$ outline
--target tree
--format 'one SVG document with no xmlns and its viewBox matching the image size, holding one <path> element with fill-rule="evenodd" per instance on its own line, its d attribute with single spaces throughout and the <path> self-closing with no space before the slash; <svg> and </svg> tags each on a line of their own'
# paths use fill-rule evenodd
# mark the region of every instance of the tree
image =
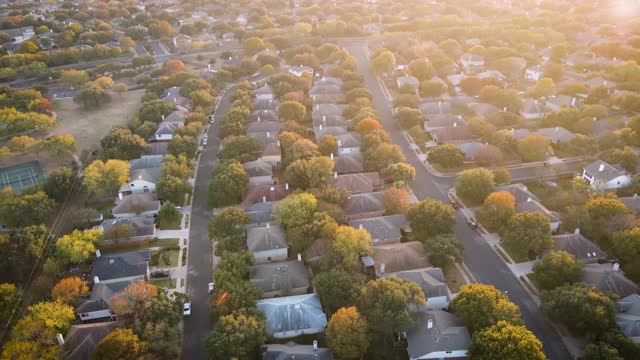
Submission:
<svg viewBox="0 0 640 360">
<path fill-rule="evenodd" d="M 87 83 L 89 79 L 89 76 L 87 72 L 82 70 L 76 70 L 70 69 L 72 70 L 66 70 L 62 72 L 60 79 L 62 82 L 74 87 L 79 87 Z"/>
<path fill-rule="evenodd" d="M 111 97 L 109 93 L 102 87 L 98 85 L 93 83 L 89 83 L 78 92 L 75 95 L 73 99 L 74 102 L 81 105 L 86 109 L 94 109 L 99 108 L 104 105 L 111 101 Z"/>
<path fill-rule="evenodd" d="M 511 181 L 511 176 L 508 170 L 504 168 L 500 168 L 493 170 L 495 184 L 509 184 Z"/>
<path fill-rule="evenodd" d="M 373 149 L 364 151 L 364 163 L 366 169 L 379 172 L 391 164 L 400 163 L 405 161 L 405 157 L 401 149 L 398 145 L 386 143 L 383 143 Z"/>
<path fill-rule="evenodd" d="M 403 163 L 394 163 L 396 164 L 391 164 L 384 168 L 381 172 L 381 176 L 386 179 L 390 179 L 395 182 L 402 182 L 404 183 L 416 180 L 415 179 L 415 168 L 409 164 Z"/>
<path fill-rule="evenodd" d="M 369 345 L 369 341 L 367 333 L 368 327 L 367 321 L 361 316 L 356 308 L 352 306 L 347 308 L 341 308 L 331 317 L 327 325 L 326 331 L 327 341 L 330 348 L 334 350 L 339 358 L 346 359 L 361 359 L 366 352 Z"/>
<path fill-rule="evenodd" d="M 44 150 L 51 155 L 58 158 L 63 158 L 67 155 L 72 153 L 76 151 L 76 147 L 75 138 L 70 134 L 68 135 L 55 135 L 45 140 L 43 143 Z"/>
<path fill-rule="evenodd" d="M 420 287 L 415 283 L 396 277 L 380 278 L 374 280 L 370 280 L 361 290 L 360 304 L 358 307 L 361 313 L 365 315 L 371 330 L 375 333 L 381 335 L 390 335 L 395 331 L 405 328 L 411 324 L 412 318 L 409 308 L 411 305 L 419 307 L 426 305 L 425 295 Z"/>
<path fill-rule="evenodd" d="M 156 20 L 152 20 L 148 27 L 150 35 L 155 38 L 164 38 L 162 39 L 170 38 L 174 33 L 173 29 L 171 25 L 168 21 L 162 20 L 158 21 Z"/>
<path fill-rule="evenodd" d="M 330 158 L 324 156 L 320 157 L 314 157 L 309 160 L 300 159 L 290 164 L 286 170 L 286 179 L 291 185 L 302 189 L 306 189 L 309 187 L 320 187 L 324 186 L 333 173 L 334 163 Z"/>
<path fill-rule="evenodd" d="M 441 234 L 451 233 L 455 220 L 455 216 L 453 208 L 437 200 L 431 199 L 425 199 L 415 204 L 409 208 L 407 216 L 413 232 L 418 239 L 424 239 Z"/>
<path fill-rule="evenodd" d="M 373 97 L 372 93 L 367 89 L 362 87 L 357 87 L 347 91 L 345 95 L 346 97 L 346 102 L 352 104 L 359 99 L 365 98 L 370 101 L 374 98 Z"/>
<path fill-rule="evenodd" d="M 500 232 L 501 239 L 505 247 L 507 247 L 513 255 L 522 259 L 531 258 L 538 255 L 545 250 L 551 249 L 553 245 L 553 241 L 551 237 L 551 228 L 549 219 L 543 214 L 539 212 L 528 213 L 528 212 L 514 214 Z"/>
<path fill-rule="evenodd" d="M 413 61 L 409 65 L 409 71 L 411 75 L 417 78 L 421 81 L 430 80 L 436 73 L 436 71 L 430 62 L 426 59 L 418 59 Z"/>
<path fill-rule="evenodd" d="M 612 246 L 613 253 L 622 263 L 626 271 L 634 275 L 640 274 L 640 227 L 634 227 L 634 228 L 617 232 L 613 234 Z"/>
<path fill-rule="evenodd" d="M 559 323 L 563 324 L 573 332 L 579 335 L 596 335 L 601 334 L 610 329 L 614 321 L 616 312 L 615 303 L 609 295 L 596 288 L 586 284 L 580 283 L 571 285 L 565 285 L 542 293 L 542 309 L 550 318 Z"/>
<path fill-rule="evenodd" d="M 528 91 L 528 96 L 535 98 L 547 98 L 555 94 L 556 90 L 554 81 L 550 78 L 543 78 L 538 80 L 534 86 Z"/>
<path fill-rule="evenodd" d="M 632 360 L 636 358 L 638 353 L 640 350 L 640 346 L 624 335 L 620 330 L 616 329 L 610 329 L 599 337 L 600 340 L 613 347 L 617 350 L 620 356 L 625 360 Z"/>
<path fill-rule="evenodd" d="M 59 238 L 56 242 L 56 256 L 67 264 L 78 264 L 87 260 L 96 250 L 95 245 L 101 242 L 103 238 L 103 234 L 102 230 L 94 229 L 83 230 L 85 231 L 74 230 L 72 233 Z"/>
<path fill-rule="evenodd" d="M 429 151 L 428 156 L 428 162 L 435 163 L 446 169 L 447 168 L 457 168 L 463 165 L 465 156 L 462 150 L 454 145 L 450 144 L 440 144 L 435 147 Z"/>
<path fill-rule="evenodd" d="M 111 160 L 111 159 L 104 162 L 100 160 L 95 160 L 84 169 L 83 185 L 87 187 L 88 190 L 99 194 L 110 195 L 117 191 L 122 184 L 128 181 L 130 165 L 129 162 L 120 160 Z"/>
<path fill-rule="evenodd" d="M 347 268 L 352 269 L 357 269 L 360 265 L 360 257 L 369 254 L 371 250 L 371 237 L 368 231 L 361 229 L 357 229 L 344 225 L 337 228 L 333 244 L 333 250 L 339 258 L 341 263 Z"/>
<path fill-rule="evenodd" d="M 0 197 L 3 201 L 0 201 L 0 222 L 6 226 L 20 228 L 28 226 L 47 222 L 51 215 L 54 209 L 55 201 L 51 199 L 42 191 L 38 191 L 32 194 L 24 194 L 17 196 L 12 194 L 9 188 L 0 193 Z"/>
<path fill-rule="evenodd" d="M 177 157 L 178 156 L 183 155 L 189 159 L 192 159 L 196 157 L 198 150 L 198 141 L 195 137 L 178 135 L 174 135 L 167 147 L 168 152 L 172 155 Z"/>
<path fill-rule="evenodd" d="M 509 220 L 515 213 L 515 197 L 510 193 L 506 191 L 501 191 L 497 192 L 493 192 L 484 200 L 481 212 L 481 218 L 489 224 L 491 228 L 498 229 L 507 224 Z"/>
<path fill-rule="evenodd" d="M 104 150 L 106 157 L 112 159 L 131 160 L 129 159 L 139 158 L 147 149 L 147 142 L 141 137 L 132 133 L 131 130 L 124 128 L 118 128 L 113 130 L 101 140 L 101 144 Z"/>
<path fill-rule="evenodd" d="M 390 143 L 390 136 L 386 131 L 382 130 L 376 130 L 362 137 L 362 142 L 361 151 L 365 153 L 376 148 L 381 144 Z"/>
<path fill-rule="evenodd" d="M 396 59 L 393 53 L 385 49 L 372 59 L 372 65 L 374 69 L 377 74 L 384 74 L 388 73 L 392 70 L 396 63 Z"/>
<path fill-rule="evenodd" d="M 157 215 L 157 220 L 158 226 L 162 229 L 166 229 L 172 224 L 180 223 L 181 215 L 175 206 L 171 201 L 166 201 L 161 207 Z"/>
<path fill-rule="evenodd" d="M 117 328 L 105 337 L 97 344 L 95 352 L 93 356 L 95 360 L 116 360 L 120 359 L 127 360 L 140 360 L 146 352 L 147 346 L 145 342 L 140 341 L 139 337 L 130 329 Z"/>
<path fill-rule="evenodd" d="M 549 148 L 551 144 L 551 140 L 547 137 L 543 135 L 537 134 L 530 134 L 520 141 L 517 146 L 519 154 L 522 156 L 525 161 L 535 162 L 538 161 L 544 161 L 547 157 L 549 152 Z"/>
<path fill-rule="evenodd" d="M 460 81 L 459 85 L 462 90 L 466 95 L 473 96 L 478 96 L 484 84 L 483 83 L 482 79 L 474 75 L 466 77 Z"/>
<path fill-rule="evenodd" d="M 222 160 L 213 171 L 213 178 L 209 185 L 208 192 L 208 202 L 210 207 L 217 207 L 226 206 L 240 202 L 244 194 L 246 187 L 249 182 L 249 177 L 240 163 L 236 160 Z"/>
<path fill-rule="evenodd" d="M 338 309 L 355 305 L 359 297 L 360 288 L 364 283 L 364 277 L 356 273 L 350 273 L 339 268 L 335 268 L 329 271 L 323 272 L 316 275 L 313 280 L 313 286 L 317 293 L 325 310 L 328 315 L 335 313 Z"/>
<path fill-rule="evenodd" d="M 371 118 L 366 118 L 361 120 L 354 126 L 354 130 L 359 133 L 360 133 L 361 137 L 375 130 L 382 129 L 382 126 L 379 121 L 376 120 Z"/>
<path fill-rule="evenodd" d="M 625 215 L 630 212 L 623 203 L 617 199 L 609 198 L 592 198 L 585 204 L 583 208 L 587 215 L 587 221 L 585 221 L 586 229 L 592 238 L 598 240 L 603 240 L 610 239 L 611 233 L 620 230 L 620 220 L 625 221 Z M 624 223 L 622 227 L 626 226 Z"/>
<path fill-rule="evenodd" d="M 413 94 L 402 93 L 395 98 L 393 103 L 393 107 L 396 108 L 406 107 L 408 108 L 417 109 L 420 103 L 420 99 L 417 95 Z M 423 90 L 423 86 L 420 87 L 421 94 Z M 434 89 L 427 89 L 427 91 L 431 91 Z"/>
<path fill-rule="evenodd" d="M 120 47 L 127 49 L 129 49 L 135 46 L 136 44 L 136 43 L 131 37 L 125 36 L 119 39 L 119 43 Z"/>
<path fill-rule="evenodd" d="M 175 176 L 171 175 L 163 175 L 158 181 L 156 185 L 156 192 L 159 199 L 170 202 L 174 204 L 183 204 L 185 200 L 185 195 L 191 192 L 192 188 L 185 180 Z"/>
<path fill-rule="evenodd" d="M 241 359 L 250 358 L 253 353 L 267 340 L 264 321 L 261 316 L 253 315 L 241 312 L 237 312 L 232 314 L 221 317 L 210 334 L 206 337 L 205 346 L 209 355 L 209 359 L 226 359 L 237 358 Z"/>
<path fill-rule="evenodd" d="M 279 115 L 281 120 L 288 121 L 292 120 L 299 122 L 304 120 L 306 115 L 306 110 L 305 106 L 300 103 L 296 101 L 284 101 L 279 108 Z"/>
<path fill-rule="evenodd" d="M 487 360 L 494 359 L 517 360 L 521 359 L 540 360 L 547 360 L 542 348 L 542 344 L 533 333 L 523 326 L 510 324 L 508 321 L 500 321 L 492 326 L 481 330 L 474 334 L 469 349 L 469 357 L 474 359 Z"/>
<path fill-rule="evenodd" d="M 141 122 L 145 122 L 149 121 L 151 122 L 158 123 L 162 121 L 163 116 L 169 115 L 175 108 L 175 106 L 173 103 L 159 99 L 155 99 L 144 102 L 142 106 L 138 112 L 138 116 Z"/>
<path fill-rule="evenodd" d="M 85 281 L 77 277 L 70 277 L 61 280 L 55 285 L 51 291 L 51 296 L 54 300 L 71 305 L 74 305 L 78 298 L 82 295 L 87 293 L 89 289 Z"/>
<path fill-rule="evenodd" d="M 386 210 L 385 215 L 406 214 L 408 210 L 411 205 L 411 198 L 408 192 L 402 189 L 392 187 L 384 191 L 383 198 L 383 204 Z"/>
<path fill-rule="evenodd" d="M 13 308 L 16 303 L 18 299 L 18 294 L 16 290 L 16 286 L 14 284 L 6 283 L 0 283 L 0 320 L 4 323 L 8 320 L 11 315 Z"/>
<path fill-rule="evenodd" d="M 125 320 L 127 324 L 133 324 L 143 316 L 146 309 L 148 309 L 153 299 L 158 296 L 158 288 L 141 280 L 130 284 L 125 289 L 113 296 L 111 300 L 111 310 L 121 319 Z"/>
<path fill-rule="evenodd" d="M 322 156 L 329 156 L 332 154 L 336 155 L 338 152 L 337 141 L 335 136 L 328 134 L 322 136 L 318 144 L 318 150 Z"/>
<path fill-rule="evenodd" d="M 26 153 L 27 151 L 31 151 L 38 148 L 40 141 L 27 135 L 20 136 L 16 136 L 10 139 L 10 140 L 6 145 L 8 149 L 12 152 L 21 152 Z"/>
<path fill-rule="evenodd" d="M 317 200 L 311 193 L 297 192 L 289 195 L 284 199 L 282 199 L 274 210 L 274 218 L 286 228 L 290 228 L 299 227 L 310 221 L 317 209 Z"/>
<path fill-rule="evenodd" d="M 315 143 L 308 139 L 299 139 L 294 142 L 288 149 L 283 146 L 285 158 L 288 162 L 290 162 L 301 159 L 310 159 L 319 155 L 318 147 Z"/>
<path fill-rule="evenodd" d="M 447 90 L 447 86 L 442 80 L 438 79 L 430 79 L 432 80 L 421 81 L 419 89 L 419 93 L 424 97 L 437 97 L 443 94 Z"/>
<path fill-rule="evenodd" d="M 620 356 L 617 349 L 603 342 L 598 342 L 596 343 L 588 344 L 585 349 L 584 354 L 582 358 L 584 360 L 624 360 L 624 358 Z"/>
<path fill-rule="evenodd" d="M 420 110 L 406 107 L 402 107 L 396 110 L 395 119 L 399 126 L 405 129 L 409 129 L 417 125 L 422 126 L 426 120 Z"/>
<path fill-rule="evenodd" d="M 464 247 L 454 234 L 440 234 L 428 238 L 423 242 L 430 261 L 435 267 L 446 268 L 454 262 L 461 262 L 463 253 Z"/>
<path fill-rule="evenodd" d="M 458 197 L 468 205 L 471 206 L 481 204 L 492 191 L 495 186 L 493 173 L 487 169 L 481 168 L 475 168 L 473 169 L 463 171 L 456 181 L 456 193 Z"/>
<path fill-rule="evenodd" d="M 584 264 L 580 261 L 576 261 L 574 256 L 564 251 L 552 251 L 547 254 L 538 262 L 534 264 L 532 277 L 538 286 L 543 290 L 550 290 L 566 284 L 572 284 L 581 280 L 584 272 L 583 269 Z"/>
<path fill-rule="evenodd" d="M 253 36 L 245 40 L 244 45 L 243 47 L 245 52 L 249 55 L 253 55 L 258 52 L 265 48 L 265 46 L 264 42 L 261 38 Z"/>
<path fill-rule="evenodd" d="M 451 304 L 453 311 L 463 320 L 465 324 L 472 331 L 478 331 L 492 326 L 496 324 L 500 321 L 505 321 L 514 325 L 519 325 L 523 322 L 521 321 L 519 308 L 509 300 L 506 295 L 491 285 L 477 284 L 468 284 L 461 287 L 456 297 Z"/>
<path fill-rule="evenodd" d="M 164 63 L 163 67 L 168 75 L 172 75 L 186 71 L 185 70 L 185 66 L 183 62 L 179 60 L 168 60 Z"/>
</svg>

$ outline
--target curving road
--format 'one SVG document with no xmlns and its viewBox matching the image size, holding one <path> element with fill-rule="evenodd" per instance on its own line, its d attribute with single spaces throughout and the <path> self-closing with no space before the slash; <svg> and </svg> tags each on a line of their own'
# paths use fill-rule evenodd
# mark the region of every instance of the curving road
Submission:
<svg viewBox="0 0 640 360">
<path fill-rule="evenodd" d="M 550 360 L 563 360 L 571 358 L 559 335 L 544 316 L 538 306 L 529 296 L 521 284 L 504 263 L 477 232 L 469 227 L 461 213 L 457 212 L 457 223 L 455 227 L 455 234 L 465 246 L 464 261 L 478 282 L 492 285 L 506 293 L 512 301 L 520 307 L 521 313 L 526 326 L 542 341 L 546 355 Z M 381 120 L 384 127 L 390 134 L 393 142 L 402 147 L 408 162 L 416 168 L 416 180 L 409 185 L 418 199 L 431 198 L 448 203 L 448 190 L 454 186 L 455 179 L 451 177 L 436 177 L 425 169 L 394 121 L 390 102 L 385 98 L 364 50 L 366 41 L 354 41 L 343 44 L 357 60 L 360 71 L 365 75 L 365 86 L 373 93 L 373 104 Z"/>
</svg>

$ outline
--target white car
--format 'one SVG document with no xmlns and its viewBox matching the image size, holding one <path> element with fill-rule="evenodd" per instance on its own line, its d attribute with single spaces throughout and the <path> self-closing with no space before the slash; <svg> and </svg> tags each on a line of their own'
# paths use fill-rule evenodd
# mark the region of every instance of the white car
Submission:
<svg viewBox="0 0 640 360">
<path fill-rule="evenodd" d="M 207 145 L 208 140 L 208 136 L 205 135 L 202 139 L 202 145 Z"/>
<path fill-rule="evenodd" d="M 214 290 L 214 283 L 212 282 L 213 283 L 209 283 L 208 286 L 208 290 L 209 294 L 212 294 Z"/>
<path fill-rule="evenodd" d="M 214 115 L 211 115 L 210 118 L 209 123 L 212 124 L 215 122 L 215 118 Z"/>
<path fill-rule="evenodd" d="M 187 317 L 191 315 L 191 303 L 189 302 L 185 302 L 183 306 L 183 312 L 184 316 L 188 316 Z"/>
</svg>

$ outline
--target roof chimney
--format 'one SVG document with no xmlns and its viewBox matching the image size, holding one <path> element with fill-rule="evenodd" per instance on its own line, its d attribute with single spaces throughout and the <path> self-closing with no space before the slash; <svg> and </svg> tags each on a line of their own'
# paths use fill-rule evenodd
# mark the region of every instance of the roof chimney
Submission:
<svg viewBox="0 0 640 360">
<path fill-rule="evenodd" d="M 270 228 L 270 224 L 268 221 L 266 224 L 266 228 Z"/>
<path fill-rule="evenodd" d="M 163 114 L 162 113 L 161 118 L 164 122 L 165 118 L 165 115 Z"/>
<path fill-rule="evenodd" d="M 289 184 L 287 183 L 285 183 L 285 190 L 288 191 L 289 191 Z"/>
<path fill-rule="evenodd" d="M 300 261 L 298 262 L 302 261 L 302 257 L 301 253 L 298 253 L 297 256 L 297 261 Z"/>
<path fill-rule="evenodd" d="M 57 335 L 56 333 L 56 339 L 58 343 L 58 345 L 62 347 L 65 343 L 64 339 L 62 334 L 58 333 Z"/>
<path fill-rule="evenodd" d="M 99 249 L 96 249 L 95 253 L 97 258 L 99 258 L 101 255 L 101 253 Z"/>
<path fill-rule="evenodd" d="M 598 171 L 601 172 L 603 171 L 605 167 L 604 163 L 601 163 L 599 166 L 599 167 Z"/>
<path fill-rule="evenodd" d="M 278 139 L 277 144 L 277 146 L 280 147 L 281 145 L 280 146 L 280 142 Z"/>
<path fill-rule="evenodd" d="M 120 191 L 118 194 L 119 201 L 120 200 L 124 199 L 123 198 L 123 195 Z"/>
<path fill-rule="evenodd" d="M 342 146 L 342 142 L 339 138 L 337 141 L 337 146 L 340 147 Z"/>
<path fill-rule="evenodd" d="M 323 126 L 321 123 L 319 126 L 319 130 L 322 131 L 323 130 Z"/>
<path fill-rule="evenodd" d="M 94 280 L 94 284 L 98 284 L 99 282 L 99 277 L 96 275 L 93 280 Z"/>
<path fill-rule="evenodd" d="M 638 198 L 638 194 L 636 193 L 634 193 L 633 198 L 633 199 L 637 199 Z"/>
<path fill-rule="evenodd" d="M 532 202 L 533 201 L 532 197 L 528 197 L 527 200 L 527 202 Z"/>
<path fill-rule="evenodd" d="M 271 134 L 268 130 L 267 133 L 267 138 L 271 138 Z"/>
<path fill-rule="evenodd" d="M 326 123 L 326 115 L 323 115 L 323 122 Z"/>
<path fill-rule="evenodd" d="M 433 323 L 432 319 L 428 319 L 427 324 L 427 329 L 432 329 L 433 327 Z"/>
</svg>

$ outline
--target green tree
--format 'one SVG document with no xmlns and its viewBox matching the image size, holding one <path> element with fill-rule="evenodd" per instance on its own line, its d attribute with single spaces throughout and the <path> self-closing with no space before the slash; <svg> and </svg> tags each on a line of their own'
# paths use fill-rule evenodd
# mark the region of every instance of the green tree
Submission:
<svg viewBox="0 0 640 360">
<path fill-rule="evenodd" d="M 421 81 L 428 80 L 435 76 L 436 71 L 432 65 L 428 60 L 424 59 L 416 59 L 409 64 L 409 71 L 411 75 L 417 78 Z"/>
<path fill-rule="evenodd" d="M 472 206 L 481 204 L 492 191 L 495 185 L 493 172 L 483 168 L 475 168 L 473 169 L 463 171 L 456 181 L 456 192 L 458 197 L 468 205 Z"/>
<path fill-rule="evenodd" d="M 213 217 L 208 226 L 209 237 L 216 240 L 216 253 L 219 257 L 226 252 L 237 252 L 246 248 L 246 240 L 244 227 L 250 220 L 243 210 L 236 208 L 228 208 Z"/>
<path fill-rule="evenodd" d="M 93 356 L 95 360 L 116 360 L 120 359 L 127 360 L 140 360 L 146 352 L 147 344 L 141 341 L 137 335 L 130 329 L 126 329 L 118 328 L 105 337 L 97 344 L 95 352 Z"/>
<path fill-rule="evenodd" d="M 550 290 L 566 284 L 572 284 L 581 280 L 584 273 L 584 265 L 581 261 L 576 261 L 574 256 L 564 251 L 552 251 L 547 254 L 538 262 L 534 264 L 532 277 L 542 290 Z"/>
<path fill-rule="evenodd" d="M 515 213 L 515 197 L 510 193 L 506 191 L 500 191 L 498 192 L 493 192 L 484 200 L 481 212 L 479 217 L 490 225 L 493 229 L 499 229 L 503 227 Z"/>
<path fill-rule="evenodd" d="M 360 260 L 361 256 L 370 254 L 371 248 L 371 237 L 368 231 L 361 229 L 356 229 L 350 226 L 343 225 L 338 227 L 335 234 L 335 238 L 333 242 L 333 250 L 339 258 L 341 263 L 348 269 L 357 269 L 360 265 Z"/>
<path fill-rule="evenodd" d="M 339 309 L 355 305 L 359 299 L 361 286 L 364 284 L 365 278 L 361 274 L 355 273 L 350 273 L 340 268 L 335 268 L 329 271 L 322 272 L 316 275 L 313 280 L 313 286 L 316 291 L 327 314 L 330 315 L 334 313 Z"/>
<path fill-rule="evenodd" d="M 247 314 L 240 312 L 221 317 L 210 334 L 206 337 L 205 346 L 210 359 L 228 359 L 237 358 L 241 359 L 250 358 L 255 351 L 266 341 L 265 323 L 261 316 Z"/>
<path fill-rule="evenodd" d="M 519 154 L 522 156 L 525 161 L 535 162 L 538 161 L 544 161 L 547 157 L 550 149 L 551 141 L 548 137 L 538 134 L 530 134 L 520 141 L 517 146 Z"/>
<path fill-rule="evenodd" d="M 422 126 L 426 120 L 424 116 L 418 109 L 414 109 L 406 107 L 402 107 L 396 110 L 395 119 L 398 124 L 404 129 L 409 129 L 417 125 Z"/>
<path fill-rule="evenodd" d="M 222 140 L 223 149 L 218 152 L 218 158 L 220 159 L 227 160 L 234 159 L 241 162 L 255 161 L 262 151 L 262 147 L 258 141 L 251 137 L 242 135 L 244 136 L 235 136 L 226 138 Z"/>
<path fill-rule="evenodd" d="M 180 223 L 181 215 L 175 206 L 171 201 L 166 201 L 161 207 L 157 215 L 157 220 L 158 224 L 161 229 L 168 229 L 171 224 Z"/>
<path fill-rule="evenodd" d="M 435 163 L 444 168 L 457 168 L 463 165 L 465 156 L 462 150 L 454 145 L 450 144 L 440 144 L 435 147 L 429 151 L 428 156 L 428 162 Z"/>
<path fill-rule="evenodd" d="M 562 286 L 542 293 L 542 309 L 551 319 L 566 326 L 573 332 L 580 335 L 596 335 L 601 334 L 611 328 L 614 323 L 616 310 L 614 302 L 610 296 L 598 289 L 582 283 Z"/>
<path fill-rule="evenodd" d="M 75 138 L 71 135 L 55 135 L 43 141 L 43 147 L 46 152 L 51 155 L 58 158 L 63 158 L 70 154 L 74 153 L 76 150 L 76 145 Z"/>
<path fill-rule="evenodd" d="M 192 192 L 192 188 L 185 180 L 175 176 L 170 175 L 166 175 L 161 177 L 158 181 L 156 185 L 156 191 L 159 199 L 170 202 L 176 204 L 183 204 L 185 200 L 185 195 Z"/>
<path fill-rule="evenodd" d="M 517 360 L 521 359 L 536 360 L 547 360 L 542 348 L 542 344 L 533 333 L 523 326 L 510 324 L 508 321 L 499 321 L 494 325 L 476 332 L 473 336 L 469 349 L 469 357 L 474 359 L 487 360 L 494 359 Z"/>
<path fill-rule="evenodd" d="M 26 253 L 33 258 L 36 258 L 41 256 L 46 241 L 49 235 L 49 230 L 46 225 L 41 224 L 39 225 L 34 225 L 28 226 L 22 229 L 17 235 L 17 239 L 21 246 L 25 248 Z"/>
<path fill-rule="evenodd" d="M 294 101 L 284 101 L 279 108 L 279 114 L 281 120 L 289 121 L 291 120 L 300 122 L 305 119 L 306 114 L 306 110 L 305 106 L 298 102 Z"/>
<path fill-rule="evenodd" d="M 129 162 L 120 160 L 108 160 L 104 162 L 100 160 L 95 160 L 84 169 L 83 185 L 90 191 L 104 195 L 112 195 L 118 190 L 120 186 L 128 180 L 130 166 Z"/>
<path fill-rule="evenodd" d="M 194 137 L 189 136 L 175 135 L 168 144 L 167 149 L 170 154 L 177 157 L 183 155 L 189 159 L 192 159 L 196 157 L 198 150 L 198 140 Z"/>
<path fill-rule="evenodd" d="M 89 76 L 87 72 L 82 70 L 76 70 L 72 69 L 70 70 L 66 70 L 61 73 L 60 79 L 62 82 L 74 87 L 79 87 L 87 83 L 89 79 Z"/>
<path fill-rule="evenodd" d="M 625 270 L 635 277 L 640 273 L 640 227 L 635 227 L 633 228 L 617 232 L 613 234 L 613 255 L 620 259 L 623 265 Z"/>
<path fill-rule="evenodd" d="M 216 207 L 227 206 L 239 202 L 244 195 L 249 178 L 241 164 L 235 160 L 222 160 L 213 171 L 213 178 L 208 187 L 208 202 L 210 207 Z"/>
<path fill-rule="evenodd" d="M 624 220 L 625 215 L 630 212 L 623 203 L 616 198 L 593 198 L 588 201 L 583 208 L 587 215 L 586 229 L 589 236 L 593 239 L 601 241 L 606 241 L 611 238 L 611 233 L 617 230 L 620 230 L 619 225 L 621 219 Z"/>
<path fill-rule="evenodd" d="M 366 319 L 361 316 L 356 307 L 350 307 L 346 308 L 342 307 L 330 319 L 327 325 L 326 334 L 329 347 L 335 351 L 337 356 L 342 359 L 361 359 L 366 352 L 369 345 L 368 333 L 368 325 Z"/>
<path fill-rule="evenodd" d="M 124 320 L 129 325 L 134 324 L 142 318 L 152 303 L 152 300 L 158 296 L 158 288 L 154 285 L 147 283 L 141 280 L 130 284 L 123 290 L 114 295 L 111 300 L 111 310 L 117 315 L 119 319 Z"/>
<path fill-rule="evenodd" d="M 404 182 L 402 183 L 410 182 L 415 180 L 415 168 L 409 164 L 403 163 L 395 163 L 387 166 L 381 172 L 381 176 L 386 179 L 390 179 L 395 182 Z"/>
<path fill-rule="evenodd" d="M 261 38 L 257 37 L 254 36 L 246 39 L 243 46 L 245 53 L 249 55 L 253 55 L 261 50 L 265 48 L 265 44 L 263 40 Z"/>
<path fill-rule="evenodd" d="M 0 320 L 4 323 L 8 320 L 11 315 L 13 309 L 18 299 L 18 295 L 15 284 L 5 283 L 0 283 Z"/>
<path fill-rule="evenodd" d="M 322 156 L 329 156 L 332 154 L 337 155 L 338 153 L 337 140 L 335 136 L 328 134 L 322 136 L 318 144 L 318 150 Z"/>
<path fill-rule="evenodd" d="M 427 238 L 424 242 L 426 251 L 430 261 L 435 267 L 446 268 L 454 262 L 461 262 L 463 254 L 464 247 L 454 234 L 442 234 Z"/>
<path fill-rule="evenodd" d="M 542 251 L 551 249 L 553 245 L 553 241 L 551 237 L 551 227 L 549 219 L 543 214 L 539 212 L 528 213 L 528 212 L 514 214 L 500 232 L 501 239 L 505 247 L 509 249 L 511 254 L 522 259 L 530 258 L 539 255 Z"/>
<path fill-rule="evenodd" d="M 318 204 L 317 200 L 313 194 L 302 192 L 296 192 L 289 195 L 284 199 L 282 199 L 274 210 L 274 219 L 280 223 L 286 228 L 291 228 L 300 227 L 310 222 L 317 210 Z"/>
<path fill-rule="evenodd" d="M 509 300 L 506 295 L 491 285 L 477 284 L 469 284 L 461 287 L 456 297 L 451 304 L 453 311 L 463 320 L 465 324 L 472 331 L 478 331 L 492 326 L 501 321 L 505 321 L 514 325 L 519 325 L 523 322 L 521 321 L 519 308 Z"/>
<path fill-rule="evenodd" d="M 86 109 L 94 109 L 99 108 L 105 105 L 111 101 L 111 97 L 107 90 L 100 86 L 96 84 L 92 84 L 90 83 L 84 87 L 76 93 L 73 99 L 74 102 L 81 105 Z"/>
<path fill-rule="evenodd" d="M 387 143 L 383 143 L 371 150 L 366 150 L 363 156 L 364 158 L 364 165 L 366 169 L 379 172 L 391 164 L 400 163 L 405 162 L 405 156 L 401 149 L 398 145 Z"/>
<path fill-rule="evenodd" d="M 324 186 L 333 173 L 334 163 L 330 158 L 324 156 L 320 157 L 314 157 L 309 160 L 296 160 L 287 167 L 286 172 L 286 179 L 291 185 L 297 188 L 306 189 L 310 187 L 320 187 Z"/>
<path fill-rule="evenodd" d="M 56 256 L 67 264 L 78 264 L 87 260 L 96 250 L 95 245 L 101 242 L 103 238 L 103 234 L 102 230 L 92 229 L 82 231 L 74 230 L 72 233 L 59 238 L 56 242 Z"/>
<path fill-rule="evenodd" d="M 385 49 L 372 59 L 372 65 L 374 69 L 377 74 L 384 74 L 390 72 L 396 64 L 396 59 L 393 53 Z"/>
<path fill-rule="evenodd" d="M 104 149 L 105 157 L 111 159 L 115 159 L 128 160 L 138 158 L 147 150 L 147 143 L 143 138 L 133 133 L 128 128 L 117 128 L 106 135 L 101 141 L 102 148 Z"/>
<path fill-rule="evenodd" d="M 407 327 L 412 324 L 412 317 L 409 308 L 410 304 L 418 307 L 426 305 L 425 297 L 421 288 L 415 283 L 396 277 L 380 278 L 375 280 L 371 280 L 361 289 L 360 303 L 358 307 L 361 313 L 365 315 L 371 330 L 375 333 L 381 335 L 390 335 L 394 332 Z"/>
<path fill-rule="evenodd" d="M 37 224 L 46 223 L 52 214 L 55 205 L 55 201 L 51 199 L 42 191 L 38 191 L 32 194 L 12 195 L 9 189 L 8 193 L 0 194 L 0 222 L 6 226 L 19 228 Z"/>
<path fill-rule="evenodd" d="M 162 121 L 162 117 L 168 115 L 175 109 L 175 105 L 173 103 L 159 99 L 155 99 L 148 101 L 144 102 L 142 106 L 138 112 L 138 117 L 142 123 L 148 121 L 158 123 Z"/>
<path fill-rule="evenodd" d="M 434 199 L 425 199 L 413 205 L 408 211 L 407 218 L 414 234 L 417 239 L 424 239 L 441 234 L 451 233 L 455 222 L 455 214 L 452 207 Z"/>
<path fill-rule="evenodd" d="M 582 358 L 584 360 L 624 360 L 624 358 L 620 356 L 617 349 L 603 342 L 598 342 L 596 343 L 588 344 L 585 349 L 584 354 Z"/>
<path fill-rule="evenodd" d="M 69 167 L 58 167 L 51 172 L 47 177 L 44 183 L 44 190 L 47 195 L 58 202 L 62 202 L 68 195 L 76 178 L 75 174 Z"/>
<path fill-rule="evenodd" d="M 550 97 L 555 94 L 556 90 L 554 81 L 550 78 L 543 78 L 538 80 L 534 86 L 528 91 L 528 96 L 535 98 L 546 98 Z"/>
</svg>

